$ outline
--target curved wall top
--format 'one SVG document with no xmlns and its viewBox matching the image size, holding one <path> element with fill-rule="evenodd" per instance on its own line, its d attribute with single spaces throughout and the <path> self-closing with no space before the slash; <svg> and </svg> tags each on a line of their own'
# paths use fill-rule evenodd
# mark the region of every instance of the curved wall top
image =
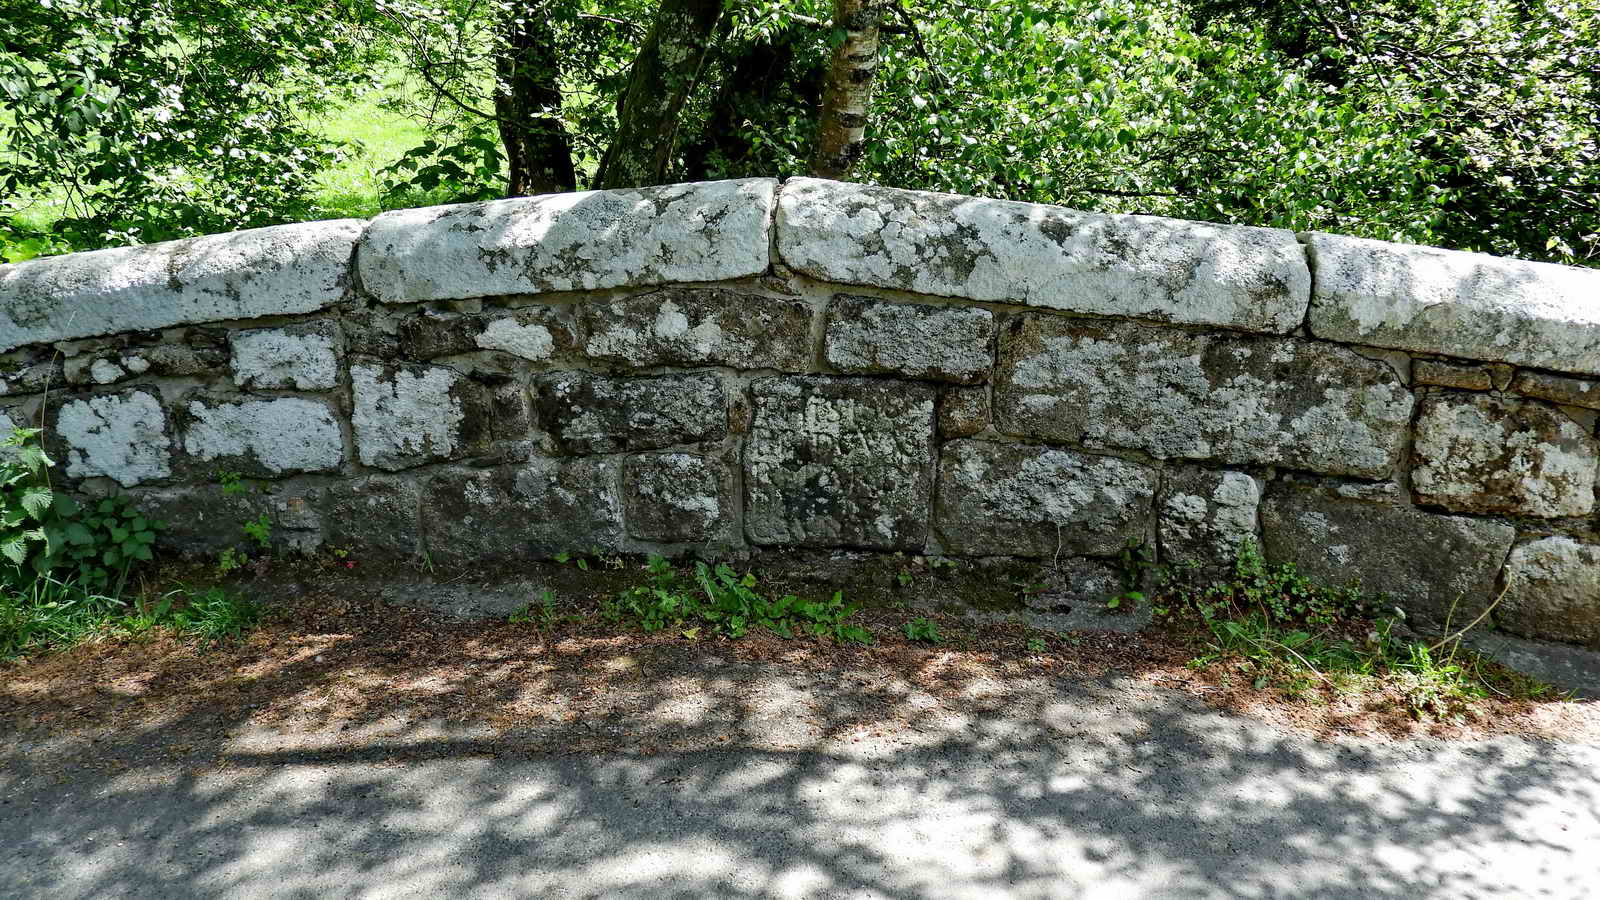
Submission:
<svg viewBox="0 0 1600 900">
<path fill-rule="evenodd" d="M 1600 647 L 1600 546 L 1594 522 L 1600 363 L 1600 271 L 1321 234 L 1130 216 L 798 178 L 729 181 L 515 199 L 286 226 L 0 265 L 0 424 L 43 416 L 69 476 L 85 490 L 130 490 L 178 524 L 169 538 L 183 550 L 214 547 L 232 531 L 210 485 L 218 469 L 246 472 L 272 486 L 249 500 L 276 518 L 283 539 L 305 550 L 326 543 L 399 558 L 424 552 L 443 564 L 528 560 L 579 547 L 731 553 L 770 547 L 1040 559 L 1065 590 L 1090 597 L 1118 583 L 1113 560 L 1129 542 L 1147 544 L 1165 561 L 1220 566 L 1245 537 L 1321 576 L 1390 593 L 1425 622 L 1482 608 L 1508 583 L 1498 622 L 1520 634 Z"/>
</svg>

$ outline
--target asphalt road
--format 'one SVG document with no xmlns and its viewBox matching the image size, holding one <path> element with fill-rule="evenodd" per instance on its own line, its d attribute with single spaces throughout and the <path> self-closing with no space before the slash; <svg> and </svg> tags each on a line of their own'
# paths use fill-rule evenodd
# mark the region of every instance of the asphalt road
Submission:
<svg viewBox="0 0 1600 900">
<path fill-rule="evenodd" d="M 1600 896 L 1600 747 L 1503 739 L 1471 743 L 1318 741 L 1210 710 L 1175 692 L 1109 680 L 1011 690 L 1001 707 L 948 715 L 878 735 L 840 730 L 821 738 L 785 714 L 800 687 L 780 684 L 758 694 L 772 714 L 743 715 L 737 727 L 697 748 L 648 752 L 619 743 L 611 750 L 546 732 L 537 739 L 396 723 L 357 735 L 237 733 L 202 755 L 175 759 L 159 754 L 106 771 L 49 742 L 12 741 L 0 756 L 0 898 L 399 897 L 1408 898 L 1590 898 Z M 667 725 L 708 712 L 692 695 L 660 707 Z M 819 693 L 849 688 L 813 683 Z"/>
</svg>

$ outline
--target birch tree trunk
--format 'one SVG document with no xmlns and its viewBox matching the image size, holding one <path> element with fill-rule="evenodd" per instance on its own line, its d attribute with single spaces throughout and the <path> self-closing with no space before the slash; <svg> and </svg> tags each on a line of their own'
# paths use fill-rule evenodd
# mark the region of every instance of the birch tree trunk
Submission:
<svg viewBox="0 0 1600 900">
<path fill-rule="evenodd" d="M 673 153 L 681 108 L 697 82 L 717 24 L 723 11 L 723 0 L 662 0 L 653 26 L 634 61 L 627 87 L 619 102 L 618 127 L 600 163 L 593 187 L 604 189 L 631 187 L 664 183 Z"/>
<path fill-rule="evenodd" d="M 826 78 L 818 127 L 817 145 L 810 172 L 815 176 L 835 179 L 845 177 L 863 153 L 874 77 L 877 66 L 880 23 L 889 0 L 834 0 L 834 27 L 845 32 L 844 40 L 834 49 Z"/>
</svg>

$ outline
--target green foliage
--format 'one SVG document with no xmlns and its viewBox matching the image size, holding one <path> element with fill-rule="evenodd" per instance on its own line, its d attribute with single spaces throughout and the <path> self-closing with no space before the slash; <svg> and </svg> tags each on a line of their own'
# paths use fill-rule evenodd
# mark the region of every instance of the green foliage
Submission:
<svg viewBox="0 0 1600 900">
<path fill-rule="evenodd" d="M 1190 663 L 1198 669 L 1226 660 L 1258 689 L 1277 687 L 1294 696 L 1319 683 L 1342 690 L 1382 684 L 1395 686 L 1409 710 L 1417 717 L 1455 717 L 1474 714 L 1473 701 L 1486 696 L 1493 674 L 1455 638 L 1432 645 L 1402 634 L 1403 613 L 1379 616 L 1357 589 L 1323 587 L 1298 574 L 1292 565 L 1267 565 L 1251 541 L 1242 545 L 1232 581 L 1180 593 L 1168 615 L 1170 620 L 1197 619 L 1210 634 L 1209 651 Z"/>
<path fill-rule="evenodd" d="M 43 577 L 74 582 L 84 591 L 119 594 L 132 567 L 153 559 L 153 543 L 162 523 L 146 519 L 124 494 L 104 498 L 85 507 L 52 487 L 48 472 L 55 465 L 38 442 L 39 429 L 18 428 L 0 444 L 0 579 L 15 589 L 27 589 L 30 582 Z"/>
<path fill-rule="evenodd" d="M 1133 606 L 1145 601 L 1145 596 L 1141 591 L 1146 571 L 1156 567 L 1154 560 L 1148 547 L 1138 539 L 1129 538 L 1119 555 L 1118 568 L 1122 583 L 1122 591 L 1107 600 L 1106 607 L 1117 610 L 1126 602 Z"/>
<path fill-rule="evenodd" d="M 859 609 L 844 602 L 841 592 L 835 592 L 828 600 L 803 600 L 791 594 L 773 599 L 757 591 L 758 581 L 752 573 L 740 574 L 725 564 L 710 565 L 696 561 L 691 582 L 662 557 L 652 556 L 647 563 L 647 583 L 623 591 L 618 598 L 617 612 L 638 622 L 646 632 L 674 628 L 695 631 L 703 625 L 718 634 L 738 638 L 757 626 L 789 639 L 801 634 L 829 637 L 840 642 L 867 644 L 873 641 L 869 630 L 849 621 Z"/>
<path fill-rule="evenodd" d="M 19 586 L 0 582 L 0 660 L 70 647 L 95 635 L 141 635 L 157 628 L 168 628 L 211 644 L 238 638 L 261 621 L 261 608 L 247 599 L 216 588 L 170 590 L 148 601 L 135 601 L 85 589 L 77 582 L 43 575 Z"/>
<path fill-rule="evenodd" d="M 915 642 L 935 644 L 942 643 L 945 639 L 936 623 L 925 617 L 920 617 L 904 624 L 903 631 L 907 640 Z"/>
<path fill-rule="evenodd" d="M 114 243 L 133 243 L 274 223 L 302 216 L 317 172 L 337 157 L 338 146 L 310 130 L 307 119 L 369 77 L 377 46 L 362 39 L 358 25 L 372 13 L 362 4 L 331 4 L 315 0 L 287 0 L 270 4 L 224 0 L 0 0 L 0 172 L 1 222 L 32 204 L 53 204 L 64 210 L 49 235 L 79 248 Z M 55 248 L 25 245 L 23 253 Z"/>
<path fill-rule="evenodd" d="M 557 601 L 552 591 L 546 590 L 541 593 L 538 605 L 531 603 L 526 604 L 510 614 L 507 621 L 512 624 L 529 624 L 548 629 L 560 623 L 563 617 L 557 612 Z"/>
<path fill-rule="evenodd" d="M 169 603 L 177 597 L 184 597 L 187 602 L 172 612 L 172 624 L 181 633 L 193 636 L 214 644 L 237 639 L 260 623 L 263 610 L 245 595 L 230 592 L 221 587 L 214 586 L 197 590 L 186 590 L 169 594 L 162 603 Z"/>
</svg>

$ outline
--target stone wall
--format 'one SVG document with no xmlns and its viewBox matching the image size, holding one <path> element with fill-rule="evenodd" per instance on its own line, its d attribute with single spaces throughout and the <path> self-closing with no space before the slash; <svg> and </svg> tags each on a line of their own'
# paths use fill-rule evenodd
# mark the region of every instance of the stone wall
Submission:
<svg viewBox="0 0 1600 900">
<path fill-rule="evenodd" d="M 1600 544 L 1595 517 L 1600 361 L 1600 272 L 1342 237 L 1129 216 L 802 179 L 754 180 L 561 195 L 385 213 L 370 221 L 318 222 L 0 266 L 0 420 L 44 422 L 67 475 L 84 492 L 128 491 L 171 524 L 165 539 L 178 550 L 209 553 L 236 540 L 240 521 L 266 512 L 286 546 L 453 567 L 511 566 L 586 547 L 730 557 L 768 548 L 1036 560 L 1088 597 L 1116 589 L 1118 554 L 1140 543 L 1161 562 L 1223 566 L 1247 537 L 1318 577 L 1389 593 L 1424 625 L 1474 615 L 1510 584 L 1497 623 L 1515 634 L 1600 648 Z M 217 472 L 239 472 L 265 489 L 223 500 Z"/>
</svg>

